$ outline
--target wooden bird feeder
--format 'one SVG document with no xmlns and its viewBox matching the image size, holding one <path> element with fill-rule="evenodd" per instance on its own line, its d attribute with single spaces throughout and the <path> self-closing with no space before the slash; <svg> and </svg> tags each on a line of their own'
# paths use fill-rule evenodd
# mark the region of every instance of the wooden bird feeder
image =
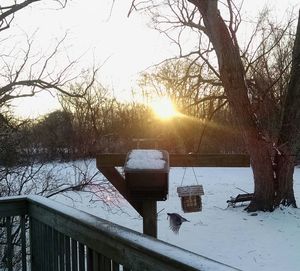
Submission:
<svg viewBox="0 0 300 271">
<path fill-rule="evenodd" d="M 169 164 L 169 157 L 168 152 L 161 150 L 149 150 L 137 149 L 129 152 L 127 155 L 124 168 L 126 184 L 132 198 L 139 201 L 146 200 L 150 200 L 159 201 L 166 200 L 168 192 Z"/>
<path fill-rule="evenodd" d="M 178 187 L 177 190 L 178 196 L 181 197 L 181 205 L 182 209 L 185 213 L 202 211 L 202 203 L 201 196 L 205 194 L 204 193 L 203 186 L 201 185 L 194 185 L 190 186 L 186 186 Z"/>
</svg>

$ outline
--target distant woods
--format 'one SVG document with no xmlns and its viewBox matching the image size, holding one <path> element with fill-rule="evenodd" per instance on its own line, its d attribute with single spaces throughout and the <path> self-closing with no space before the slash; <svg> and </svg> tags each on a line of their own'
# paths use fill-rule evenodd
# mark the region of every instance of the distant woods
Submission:
<svg viewBox="0 0 300 271">
<path fill-rule="evenodd" d="M 0 119 L 1 131 L 0 144 L 1 148 L 0 163 L 6 165 L 22 164 L 33 160 L 40 162 L 55 160 L 66 160 L 92 157 L 101 152 L 126 152 L 130 149 L 136 148 L 138 143 L 140 148 L 160 148 L 165 149 L 172 153 L 186 153 L 190 152 L 213 153 L 243 152 L 244 148 L 238 131 L 235 127 L 235 122 L 228 108 L 220 98 L 214 99 L 208 97 L 216 96 L 220 93 L 207 91 L 207 96 L 200 102 L 188 92 L 188 84 L 176 92 L 174 87 L 178 83 L 172 77 L 163 79 L 159 82 L 161 76 L 165 76 L 165 70 L 170 68 L 170 72 L 176 72 L 169 66 L 181 64 L 169 62 L 165 64 L 154 72 L 142 75 L 139 83 L 145 102 L 152 95 L 168 95 L 172 98 L 178 109 L 183 115 L 170 120 L 161 120 L 156 117 L 149 106 L 145 104 L 132 102 L 128 103 L 117 101 L 106 88 L 97 82 L 79 97 L 73 97 L 68 95 L 60 94 L 59 98 L 62 109 L 48 114 L 34 121 L 29 120 L 21 122 L 17 121 L 8 113 Z M 156 84 L 162 86 L 161 93 L 155 93 L 152 89 Z M 81 92 L 80 85 L 72 85 L 73 91 Z M 138 139 L 143 139 L 139 144 Z M 152 87 L 149 81 L 151 77 Z M 151 88 L 152 94 L 148 93 Z"/>
</svg>

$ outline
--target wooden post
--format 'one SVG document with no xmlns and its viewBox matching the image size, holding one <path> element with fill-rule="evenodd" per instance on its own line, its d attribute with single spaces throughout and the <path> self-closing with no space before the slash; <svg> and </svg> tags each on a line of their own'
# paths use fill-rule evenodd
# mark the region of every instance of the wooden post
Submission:
<svg viewBox="0 0 300 271">
<path fill-rule="evenodd" d="M 143 226 L 143 233 L 153 237 L 157 238 L 157 202 L 153 200 L 145 200 L 142 202 L 142 206 Z"/>
</svg>

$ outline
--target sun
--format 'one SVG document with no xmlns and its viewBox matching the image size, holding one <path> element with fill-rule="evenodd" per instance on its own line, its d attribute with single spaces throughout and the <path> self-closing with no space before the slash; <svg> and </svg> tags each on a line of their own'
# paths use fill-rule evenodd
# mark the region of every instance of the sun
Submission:
<svg viewBox="0 0 300 271">
<path fill-rule="evenodd" d="M 178 114 L 178 113 L 174 105 L 171 100 L 167 97 L 161 97 L 155 100 L 151 103 L 151 107 L 155 114 L 161 119 L 165 120 L 170 119 L 177 116 Z"/>
</svg>

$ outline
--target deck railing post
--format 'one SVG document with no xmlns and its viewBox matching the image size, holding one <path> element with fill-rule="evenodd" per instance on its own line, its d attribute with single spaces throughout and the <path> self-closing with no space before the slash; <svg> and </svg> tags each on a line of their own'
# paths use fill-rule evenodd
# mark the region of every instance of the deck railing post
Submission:
<svg viewBox="0 0 300 271">
<path fill-rule="evenodd" d="M 25 215 L 22 215 L 21 218 L 20 222 L 21 232 L 21 244 L 22 262 L 22 271 L 27 271 L 27 265 L 26 256 L 27 258 L 26 251 L 26 220 Z"/>
<path fill-rule="evenodd" d="M 13 265 L 12 261 L 13 257 L 13 250 L 12 233 L 12 226 L 11 217 L 7 217 L 6 219 L 7 237 L 7 251 L 6 249 L 7 265 L 8 271 L 12 271 L 13 269 Z"/>
<path fill-rule="evenodd" d="M 37 245 L 38 247 L 37 240 L 37 230 L 38 230 L 34 220 L 31 216 L 29 220 L 29 225 L 30 245 L 31 266 L 31 271 L 37 271 L 38 269 L 37 263 L 38 259 L 37 250 L 38 252 Z"/>
</svg>

